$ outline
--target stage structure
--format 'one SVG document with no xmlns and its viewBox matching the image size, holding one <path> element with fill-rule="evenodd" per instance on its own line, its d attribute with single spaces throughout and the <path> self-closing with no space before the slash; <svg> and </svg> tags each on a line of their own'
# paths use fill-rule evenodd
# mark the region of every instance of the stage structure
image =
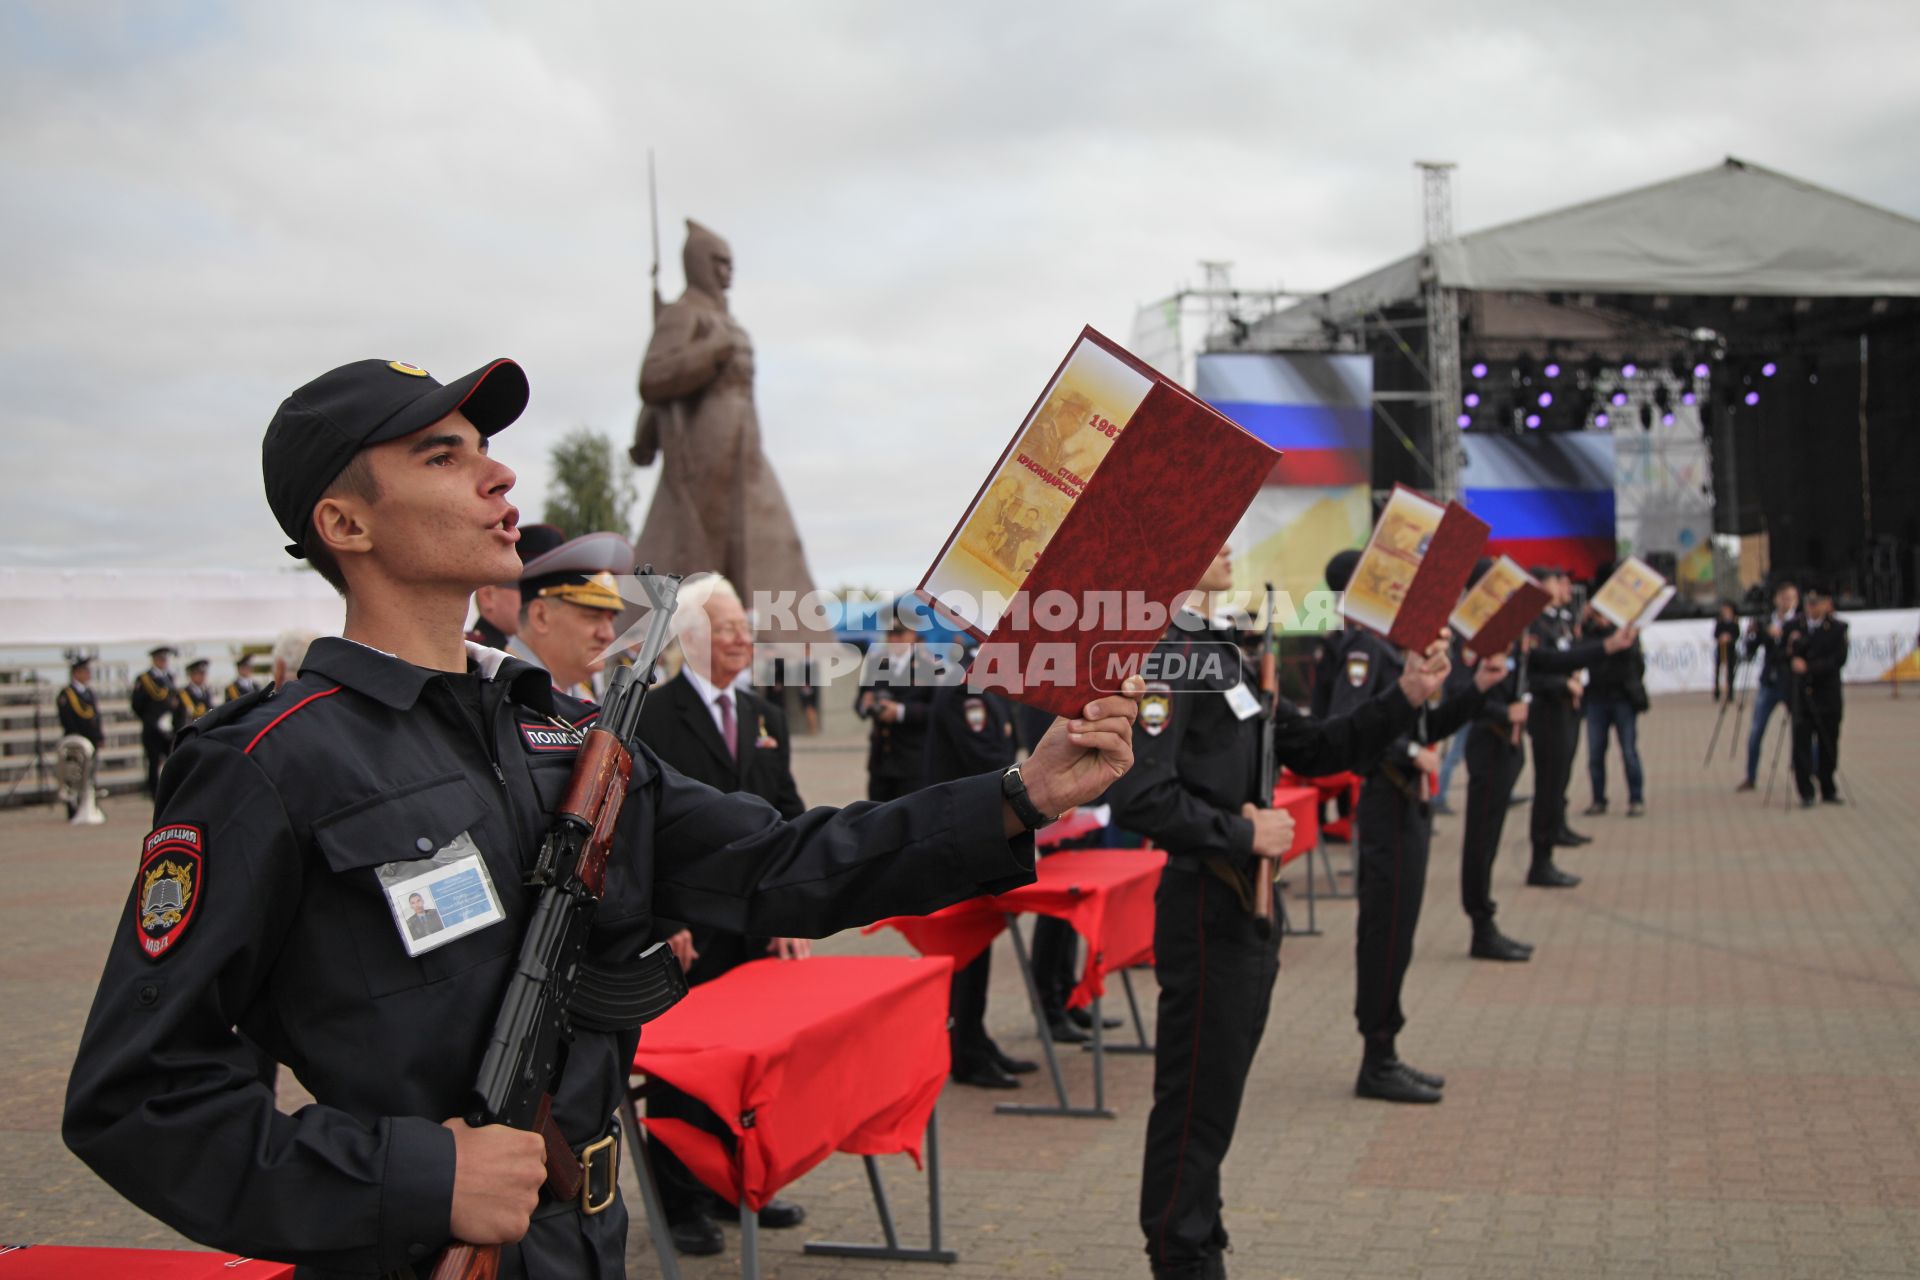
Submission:
<svg viewBox="0 0 1920 1280">
<path fill-rule="evenodd" d="M 1397 481 L 1474 503 L 1474 481 L 1463 468 L 1480 436 L 1520 442 L 1549 473 L 1568 461 L 1554 435 L 1605 432 L 1612 438 L 1615 553 L 1636 553 L 1672 575 L 1698 603 L 1737 593 L 1767 567 L 1833 579 L 1848 604 L 1892 607 L 1920 600 L 1920 433 L 1911 428 L 1920 407 L 1920 222 L 1738 159 L 1709 169 L 1459 237 L 1451 231 L 1450 166 L 1424 163 L 1427 233 L 1421 250 L 1327 292 L 1205 327 L 1202 352 L 1329 352 L 1372 356 L 1372 486 L 1376 500 Z M 1592 538 L 1585 514 L 1562 524 Z M 1495 538 L 1536 536 L 1495 523 Z"/>
</svg>

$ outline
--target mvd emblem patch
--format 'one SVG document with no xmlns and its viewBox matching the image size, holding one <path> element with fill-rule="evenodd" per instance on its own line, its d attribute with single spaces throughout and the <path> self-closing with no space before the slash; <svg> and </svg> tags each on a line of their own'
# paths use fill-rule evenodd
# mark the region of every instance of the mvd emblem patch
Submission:
<svg viewBox="0 0 1920 1280">
<path fill-rule="evenodd" d="M 522 722 L 519 727 L 529 750 L 537 752 L 569 752 L 578 750 L 583 741 L 583 735 L 573 728 L 557 725 L 545 726 Z"/>
<path fill-rule="evenodd" d="M 134 928 L 137 942 L 149 958 L 158 961 L 177 946 L 194 917 L 205 887 L 204 829 L 194 824 L 172 823 L 153 830 L 143 841 L 143 857 L 137 877 Z"/>
</svg>

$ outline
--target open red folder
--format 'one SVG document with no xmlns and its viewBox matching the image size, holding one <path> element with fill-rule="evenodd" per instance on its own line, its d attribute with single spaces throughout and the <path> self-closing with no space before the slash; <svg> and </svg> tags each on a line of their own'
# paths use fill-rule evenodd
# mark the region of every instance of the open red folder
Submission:
<svg viewBox="0 0 1920 1280">
<path fill-rule="evenodd" d="M 970 682 L 1060 715 L 1078 715 L 1099 693 L 1115 691 L 1161 639 L 1172 616 L 1226 541 L 1280 455 L 1269 446 L 1090 328 L 1083 330 L 919 585 L 918 593 L 983 642 Z"/>
<path fill-rule="evenodd" d="M 1378 633 L 1396 646 L 1418 652 L 1430 645 L 1445 626 L 1489 534 L 1491 526 L 1454 501 L 1444 507 L 1412 489 L 1395 486 L 1348 584 L 1343 607 L 1347 619 Z"/>
<path fill-rule="evenodd" d="M 1465 646 L 1481 657 L 1505 653 L 1549 603 L 1549 594 L 1534 578 L 1509 557 L 1502 554 L 1460 602 L 1449 619 Z"/>
</svg>

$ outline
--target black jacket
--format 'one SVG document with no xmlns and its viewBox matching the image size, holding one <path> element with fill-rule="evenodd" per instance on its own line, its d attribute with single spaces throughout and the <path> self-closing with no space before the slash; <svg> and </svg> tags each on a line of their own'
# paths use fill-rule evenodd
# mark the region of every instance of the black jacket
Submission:
<svg viewBox="0 0 1920 1280">
<path fill-rule="evenodd" d="M 1623 699 L 1644 710 L 1646 702 L 1644 684 L 1645 656 L 1637 636 L 1628 648 L 1612 654 L 1603 654 L 1591 663 L 1587 690 L 1588 696 L 1597 699 Z M 1619 630 L 1604 618 L 1592 617 L 1586 624 L 1584 634 L 1587 640 L 1605 641 Z"/>
<path fill-rule="evenodd" d="M 988 772 L 1000 773 L 1015 763 L 1020 742 L 1016 726 L 1015 704 L 998 692 L 972 692 L 964 684 L 944 686 L 936 690 L 930 703 L 923 770 L 926 783 L 947 781 Z"/>
<path fill-rule="evenodd" d="M 186 728 L 160 779 L 154 831 L 114 935 L 68 1088 L 62 1134 L 70 1147 L 123 1195 L 185 1235 L 214 1248 L 350 1272 L 380 1272 L 416 1263 L 446 1241 L 455 1149 L 442 1120 L 462 1113 L 532 902 L 521 886 L 572 773 L 578 734 L 598 711 L 552 691 L 546 671 L 498 654 L 492 678 L 446 677 L 338 638 L 314 642 L 300 677 L 283 689 L 225 705 Z M 1032 881 L 1031 837 L 1005 838 L 999 780 L 971 778 L 890 803 L 813 810 L 788 823 L 761 798 L 722 794 L 677 772 L 644 747 L 637 751 L 587 958 L 622 963 L 644 945 L 656 910 L 743 934 L 814 937 L 893 914 L 916 914 Z M 498 892 L 506 919 L 411 958 L 376 869 L 471 845 Z M 583 1032 L 573 1041 L 552 1114 L 573 1144 L 604 1134 L 626 1087 L 634 1036 Z M 288 1066 L 317 1101 L 289 1116 L 260 1077 L 254 1044 Z M 583 1252 L 598 1220 L 566 1214 Z"/>
<path fill-rule="evenodd" d="M 1134 733 L 1135 767 L 1107 792 L 1117 826 L 1146 835 L 1176 858 L 1229 857 L 1239 867 L 1252 857 L 1252 823 L 1240 814 L 1244 803 L 1266 800 L 1257 793 L 1264 716 L 1239 717 L 1228 697 L 1236 685 L 1256 683 L 1231 630 L 1175 628 L 1168 632 L 1155 652 L 1182 655 L 1183 668 L 1203 673 L 1190 689 L 1148 691 Z M 1396 688 L 1345 716 L 1325 721 L 1310 719 L 1282 699 L 1272 726 L 1278 764 L 1306 776 L 1339 773 L 1377 756 L 1412 724 L 1416 712 Z"/>
<path fill-rule="evenodd" d="M 1330 701 L 1331 715 L 1347 715 L 1395 690 L 1405 667 L 1398 651 L 1374 633 L 1352 626 L 1341 635 L 1336 649 L 1336 671 Z M 1484 695 L 1472 683 L 1470 670 L 1463 682 L 1451 677 L 1438 702 L 1419 710 L 1404 733 L 1384 744 L 1378 752 L 1351 765 L 1356 772 L 1371 774 L 1389 766 L 1398 771 L 1406 769 L 1415 750 L 1442 740 L 1472 719 L 1485 703 Z"/>
<path fill-rule="evenodd" d="M 130 696 L 130 704 L 133 712 L 146 728 L 154 729 L 161 718 L 179 708 L 179 698 L 173 674 L 169 671 L 157 671 L 149 668 L 134 679 Z"/>
<path fill-rule="evenodd" d="M 88 739 L 97 750 L 102 744 L 104 736 L 96 698 L 90 687 L 83 688 L 70 682 L 56 697 L 56 706 L 63 735 L 75 735 Z"/>
<path fill-rule="evenodd" d="M 1802 680 L 1805 699 L 1811 707 L 1821 711 L 1837 710 L 1842 705 L 1842 671 L 1849 655 L 1848 625 L 1837 617 L 1830 615 L 1820 623 L 1808 621 L 1803 629 L 1794 634 L 1793 655 L 1803 657 L 1808 668 Z"/>
<path fill-rule="evenodd" d="M 692 681 L 683 673 L 652 690 L 642 710 L 639 735 L 661 760 L 685 776 L 724 792 L 745 792 L 769 802 L 785 820 L 797 817 L 806 810 L 791 773 L 791 745 L 783 711 L 752 691 L 735 689 L 736 746 L 734 754 L 728 754 L 719 729 Z"/>
<path fill-rule="evenodd" d="M 935 688 L 932 684 L 916 682 L 912 675 L 903 672 L 896 678 L 878 677 L 870 688 L 862 687 L 856 694 L 856 707 L 870 691 L 877 696 L 876 701 L 901 703 L 904 718 L 896 722 L 883 721 L 875 715 L 871 720 L 868 770 L 871 777 L 907 779 L 919 786 L 923 775 L 926 729 Z M 922 665 L 916 657 L 916 672 Z"/>
<path fill-rule="evenodd" d="M 1791 681 L 1790 658 L 1795 636 L 1806 627 L 1805 612 L 1798 611 L 1781 621 L 1781 637 L 1777 641 L 1766 632 L 1774 616 L 1770 611 L 1751 622 L 1746 636 L 1742 643 L 1742 657 L 1750 660 L 1757 653 L 1764 655 L 1758 683 L 1786 693 Z"/>
</svg>

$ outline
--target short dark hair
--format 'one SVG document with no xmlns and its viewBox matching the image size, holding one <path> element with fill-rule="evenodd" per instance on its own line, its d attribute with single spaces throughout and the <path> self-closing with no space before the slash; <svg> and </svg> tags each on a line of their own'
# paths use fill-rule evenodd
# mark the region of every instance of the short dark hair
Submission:
<svg viewBox="0 0 1920 1280">
<path fill-rule="evenodd" d="M 322 493 L 321 499 L 352 496 L 368 503 L 376 502 L 380 496 L 380 489 L 365 449 L 354 456 Z M 307 534 L 304 545 L 310 565 L 343 597 L 347 595 L 346 580 L 337 559 L 320 538 L 309 513 Z"/>
</svg>

